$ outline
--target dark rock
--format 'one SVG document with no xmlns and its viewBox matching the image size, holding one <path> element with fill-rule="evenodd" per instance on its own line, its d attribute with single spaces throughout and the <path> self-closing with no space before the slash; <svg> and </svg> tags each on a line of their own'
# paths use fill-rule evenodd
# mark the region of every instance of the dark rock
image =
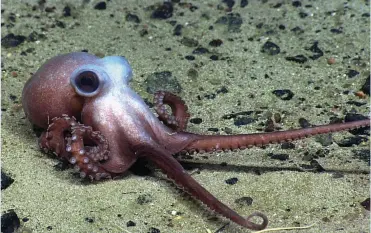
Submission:
<svg viewBox="0 0 371 233">
<path fill-rule="evenodd" d="M 301 18 L 305 18 L 309 15 L 307 13 L 303 12 L 299 12 L 299 17 Z"/>
<path fill-rule="evenodd" d="M 210 42 L 209 43 L 210 46 L 214 47 L 218 47 L 222 45 L 223 43 L 223 41 L 219 39 L 214 39 L 216 40 L 213 40 Z"/>
<path fill-rule="evenodd" d="M 360 203 L 366 210 L 370 211 L 370 198 L 366 198 L 365 200 Z"/>
<path fill-rule="evenodd" d="M 290 30 L 296 34 L 300 34 L 304 33 L 304 30 L 300 27 L 298 26 L 293 28 Z"/>
<path fill-rule="evenodd" d="M 227 88 L 228 87 L 222 86 L 221 88 L 216 90 L 217 95 L 218 94 L 221 93 L 228 93 L 229 92 Z"/>
<path fill-rule="evenodd" d="M 94 218 L 90 217 L 86 217 L 85 220 L 86 222 L 90 223 L 94 223 L 95 219 L 94 221 Z"/>
<path fill-rule="evenodd" d="M 261 52 L 266 53 L 270 55 L 276 55 L 280 53 L 280 47 L 274 43 L 269 41 L 267 41 L 262 47 Z"/>
<path fill-rule="evenodd" d="M 347 101 L 346 103 L 350 105 L 354 105 L 358 107 L 365 105 L 367 105 L 367 103 L 365 102 L 361 102 L 350 100 L 352 101 Z"/>
<path fill-rule="evenodd" d="M 3 214 L 1 217 L 1 232 L 4 233 L 12 233 L 17 232 L 17 230 L 20 226 L 20 221 L 17 215 L 14 211 L 15 210 L 9 210 L 8 212 Z"/>
<path fill-rule="evenodd" d="M 248 0 L 241 0 L 240 3 L 240 7 L 243 8 L 247 6 L 248 4 Z"/>
<path fill-rule="evenodd" d="M 106 7 L 106 2 L 101 2 L 97 3 L 94 7 L 94 9 L 99 10 L 105 10 L 107 6 Z"/>
<path fill-rule="evenodd" d="M 333 143 L 333 139 L 331 134 L 323 134 L 321 135 L 316 135 L 315 137 L 315 141 L 319 143 L 323 146 L 328 146 L 332 144 Z"/>
<path fill-rule="evenodd" d="M 153 227 L 149 228 L 149 229 L 148 233 L 160 233 L 160 230 L 156 228 Z"/>
<path fill-rule="evenodd" d="M 231 185 L 237 184 L 236 183 L 238 182 L 238 178 L 234 177 L 232 178 L 230 178 L 224 181 L 228 184 Z"/>
<path fill-rule="evenodd" d="M 239 116 L 241 117 L 237 117 L 234 121 L 234 125 L 239 127 L 240 126 L 250 124 L 256 121 L 254 120 L 256 119 L 254 119 L 250 117 L 244 116 Z"/>
<path fill-rule="evenodd" d="M 130 220 L 126 223 L 127 228 L 128 227 L 131 227 L 136 226 L 136 223 Z"/>
<path fill-rule="evenodd" d="M 282 100 L 291 100 L 293 98 L 294 94 L 291 90 L 287 89 L 284 89 L 280 90 L 275 90 L 271 92 Z"/>
<path fill-rule="evenodd" d="M 148 203 L 153 202 L 153 198 L 151 194 L 142 194 L 138 196 L 137 201 L 138 204 L 143 205 Z"/>
<path fill-rule="evenodd" d="M 8 175 L 2 171 L 1 172 L 1 190 L 3 190 L 9 187 L 14 181 L 14 179 L 13 179 Z"/>
<path fill-rule="evenodd" d="M 298 7 L 302 6 L 301 2 L 299 1 L 293 1 L 292 4 L 294 7 Z"/>
<path fill-rule="evenodd" d="M 217 128 L 208 128 L 207 131 L 214 132 L 219 132 L 219 129 Z"/>
<path fill-rule="evenodd" d="M 197 79 L 198 75 L 198 71 L 196 69 L 190 68 L 187 73 L 187 76 L 193 80 Z"/>
<path fill-rule="evenodd" d="M 332 174 L 332 178 L 337 179 L 345 177 L 344 176 L 344 174 L 339 172 L 336 172 Z"/>
<path fill-rule="evenodd" d="M 182 34 L 182 30 L 183 26 L 181 24 L 177 24 L 174 29 L 173 34 L 173 35 L 180 36 Z"/>
<path fill-rule="evenodd" d="M 191 55 L 186 55 L 185 58 L 186 59 L 190 61 L 191 61 L 195 60 L 195 56 Z"/>
<path fill-rule="evenodd" d="M 265 123 L 264 132 L 271 132 L 275 131 L 275 123 L 272 118 L 268 118 L 266 122 Z"/>
<path fill-rule="evenodd" d="M 347 76 L 350 78 L 352 78 L 360 74 L 359 73 L 359 72 L 355 70 L 350 69 L 349 71 L 348 69 Z"/>
<path fill-rule="evenodd" d="M 27 39 L 29 41 L 34 42 L 40 40 L 46 39 L 46 36 L 44 34 L 38 33 L 35 31 L 34 31 L 30 33 Z"/>
<path fill-rule="evenodd" d="M 222 0 L 222 2 L 226 4 L 229 9 L 233 8 L 233 7 L 235 3 L 235 1 L 233 0 Z"/>
<path fill-rule="evenodd" d="M 317 160 L 313 159 L 310 163 L 310 164 L 315 171 L 320 172 L 324 172 L 325 170 L 324 168 Z"/>
<path fill-rule="evenodd" d="M 347 113 L 345 116 L 344 120 L 345 122 L 349 122 L 363 120 L 367 119 L 369 118 L 360 114 L 352 113 Z"/>
<path fill-rule="evenodd" d="M 194 124 L 201 124 L 202 123 L 202 119 L 200 118 L 194 118 L 190 119 L 190 122 Z"/>
<path fill-rule="evenodd" d="M 227 25 L 227 28 L 228 32 L 240 32 L 240 28 L 243 22 L 243 20 L 240 15 L 241 14 L 235 13 L 229 13 L 228 15 L 220 17 L 215 23 L 218 24 Z"/>
<path fill-rule="evenodd" d="M 289 155 L 287 154 L 279 154 L 269 153 L 268 156 L 272 159 L 283 161 L 287 160 L 289 159 Z"/>
<path fill-rule="evenodd" d="M 139 31 L 139 35 L 142 37 L 148 34 L 148 29 L 144 28 Z"/>
<path fill-rule="evenodd" d="M 206 94 L 203 96 L 207 99 L 215 99 L 216 98 L 216 94 L 214 93 L 210 93 L 212 94 Z"/>
<path fill-rule="evenodd" d="M 252 114 L 253 113 L 255 112 L 253 111 L 243 111 L 241 112 L 233 113 L 224 115 L 223 114 L 222 119 L 229 119 L 236 118 L 238 116 L 247 116 Z"/>
<path fill-rule="evenodd" d="M 26 37 L 21 35 L 14 35 L 12 32 L 1 39 L 1 44 L 4 48 L 8 48 L 15 47 L 23 43 L 26 39 Z"/>
<path fill-rule="evenodd" d="M 197 54 L 195 55 L 209 53 L 209 50 L 205 48 L 201 47 L 199 47 L 192 51 L 192 54 Z"/>
<path fill-rule="evenodd" d="M 249 197 L 242 197 L 237 199 L 236 198 L 235 203 L 240 205 L 243 206 L 251 206 L 253 202 L 253 198 Z"/>
<path fill-rule="evenodd" d="M 288 61 L 293 61 L 299 63 L 303 63 L 307 62 L 308 59 L 303 55 L 295 55 L 297 56 L 289 57 L 284 58 Z"/>
<path fill-rule="evenodd" d="M 351 113 L 347 113 L 345 116 L 344 121 L 346 122 L 350 122 L 360 120 L 364 120 L 369 118 L 360 114 Z M 362 128 L 352 129 L 354 130 L 349 130 L 349 132 L 355 135 L 370 135 L 369 130 L 370 132 L 370 127 L 360 127 Z"/>
<path fill-rule="evenodd" d="M 353 153 L 353 157 L 357 159 L 359 159 L 366 162 L 368 165 L 369 167 L 370 165 L 370 150 L 368 149 L 363 149 L 359 150 L 354 150 Z"/>
<path fill-rule="evenodd" d="M 64 17 L 68 17 L 71 16 L 71 8 L 69 6 L 65 6 L 62 12 L 62 13 Z"/>
<path fill-rule="evenodd" d="M 281 149 L 295 149 L 295 144 L 291 142 L 283 142 L 281 145 Z"/>
<path fill-rule="evenodd" d="M 174 93 L 180 93 L 182 89 L 180 84 L 176 78 L 171 75 L 173 74 L 169 71 L 163 71 L 161 72 L 153 72 L 155 73 L 149 75 L 145 81 L 147 87 L 146 89 L 148 93 L 153 94 L 157 91 L 161 90 L 166 91 L 168 91 Z"/>
<path fill-rule="evenodd" d="M 303 128 L 305 128 L 312 127 L 312 123 L 311 125 L 308 120 L 304 118 L 299 118 L 298 123 L 299 121 L 299 125 Z"/>
<path fill-rule="evenodd" d="M 358 145 L 364 142 L 366 142 L 369 140 L 366 137 L 356 136 L 352 137 L 349 137 L 338 142 L 336 143 L 341 147 L 350 147 L 354 145 Z"/>
<path fill-rule="evenodd" d="M 55 23 L 56 26 L 60 28 L 65 28 L 66 26 L 64 22 L 62 21 L 56 20 Z"/>
<path fill-rule="evenodd" d="M 332 29 L 329 31 L 335 34 L 341 34 L 343 31 L 340 29 Z"/>
<path fill-rule="evenodd" d="M 126 21 L 130 22 L 139 23 L 141 22 L 140 18 L 138 16 L 134 14 L 128 13 L 125 18 L 126 20 Z"/>
<path fill-rule="evenodd" d="M 361 90 L 361 92 L 362 90 L 365 94 L 370 95 L 370 75 L 369 75 L 362 87 Z"/>
<path fill-rule="evenodd" d="M 45 8 L 45 12 L 50 13 L 54 12 L 56 8 L 54 6 L 52 7 L 47 7 Z"/>
<path fill-rule="evenodd" d="M 310 59 L 315 60 L 323 56 L 324 54 L 322 50 L 318 47 L 318 41 L 315 41 L 311 47 L 305 49 L 314 53 L 312 56 L 309 56 Z"/>
<path fill-rule="evenodd" d="M 219 60 L 219 57 L 216 55 L 212 55 L 211 54 L 210 59 L 214 61 Z"/>
<path fill-rule="evenodd" d="M 171 17 L 172 17 L 173 13 L 173 6 L 171 2 L 164 2 L 164 3 L 154 10 L 151 16 L 151 18 L 158 19 L 167 19 Z"/>
</svg>

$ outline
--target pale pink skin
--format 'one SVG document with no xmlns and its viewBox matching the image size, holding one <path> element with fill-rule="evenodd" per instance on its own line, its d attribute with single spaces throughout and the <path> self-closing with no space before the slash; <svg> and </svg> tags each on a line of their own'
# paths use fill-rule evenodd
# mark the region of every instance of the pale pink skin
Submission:
<svg viewBox="0 0 371 233">
<path fill-rule="evenodd" d="M 359 121 L 321 126 L 310 128 L 279 132 L 256 134 L 228 135 L 200 135 L 184 132 L 178 132 L 166 126 L 154 115 L 144 102 L 142 98 L 130 88 L 129 83 L 132 77 L 132 71 L 127 61 L 122 57 L 116 56 L 106 57 L 101 59 L 87 53 L 71 53 L 52 58 L 39 69 L 25 85 L 22 97 L 23 107 L 27 117 L 33 124 L 46 129 L 54 117 L 59 117 L 63 114 L 74 117 L 83 124 L 91 127 L 105 136 L 109 144 L 109 159 L 99 165 L 106 171 L 112 174 L 122 174 L 136 161 L 139 156 L 145 156 L 158 166 L 176 183 L 183 188 L 195 198 L 201 201 L 211 209 L 228 218 L 240 225 L 253 230 L 260 230 L 265 228 L 268 223 L 266 216 L 257 212 L 252 214 L 246 219 L 218 200 L 192 178 L 171 155 L 183 151 L 207 151 L 245 148 L 299 139 L 313 135 L 351 129 L 371 125 L 368 119 Z M 97 88 L 93 93 L 87 92 L 82 92 L 74 81 L 79 74 L 85 71 L 93 72 L 98 78 Z M 264 223 L 258 224 L 249 221 L 252 216 L 260 216 Z"/>
<path fill-rule="evenodd" d="M 73 116 L 86 125 L 92 126 L 95 131 L 100 131 L 110 143 L 111 159 L 104 164 L 104 168 L 114 173 L 123 173 L 135 162 L 138 156 L 133 153 L 132 147 L 137 146 L 148 145 L 150 141 L 157 146 L 159 144 L 172 154 L 177 152 L 189 143 L 189 138 L 181 135 L 174 137 L 174 131 L 162 124 L 146 105 L 141 97 L 130 88 L 128 84 L 132 77 L 131 68 L 123 57 L 108 57 L 101 59 L 87 53 L 72 53 L 55 57 L 41 67 L 25 85 L 22 101 L 24 110 L 28 118 L 33 124 L 46 129 L 51 119 L 59 117 L 63 114 Z M 81 97 L 70 83 L 71 74 L 83 65 L 89 65 L 107 79 L 101 82 L 102 87 L 97 95 L 90 97 Z"/>
</svg>

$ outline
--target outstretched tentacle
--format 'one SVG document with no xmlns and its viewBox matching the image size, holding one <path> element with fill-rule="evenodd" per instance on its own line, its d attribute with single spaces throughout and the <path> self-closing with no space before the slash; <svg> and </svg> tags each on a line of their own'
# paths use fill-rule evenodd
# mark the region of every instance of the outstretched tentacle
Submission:
<svg viewBox="0 0 371 233">
<path fill-rule="evenodd" d="M 240 225 L 249 229 L 256 230 L 261 230 L 265 228 L 268 224 L 268 218 L 264 214 L 259 212 L 255 212 L 250 215 L 246 218 L 240 215 L 226 205 L 221 202 L 203 187 L 187 173 L 175 158 L 164 149 L 157 146 L 153 146 L 145 145 L 147 146 L 133 148 L 137 150 L 136 154 L 140 156 L 147 156 L 147 158 L 151 160 L 172 180 L 179 186 L 184 190 L 189 193 L 192 197 L 202 202 L 212 210 L 225 217 Z M 260 217 L 263 221 L 259 224 L 252 222 L 251 219 L 255 216 Z"/>
<path fill-rule="evenodd" d="M 370 119 L 367 119 L 350 122 L 332 124 L 300 129 L 284 131 L 280 131 L 267 133 L 243 134 L 237 135 L 197 135 L 200 137 L 187 145 L 181 152 L 204 152 L 219 151 L 239 149 L 243 149 L 255 146 L 260 146 L 287 141 L 291 141 L 300 139 L 311 136 L 341 131 L 370 126 Z"/>
<path fill-rule="evenodd" d="M 80 124 L 72 127 L 71 137 L 67 139 L 66 151 L 70 153 L 71 155 L 69 159 L 70 163 L 75 165 L 75 170 L 80 172 L 80 176 L 83 178 L 88 177 L 92 180 L 99 180 L 103 178 L 111 178 L 110 173 L 103 168 L 100 162 L 103 162 L 108 159 L 109 152 L 108 148 L 108 144 L 104 136 L 100 133 L 92 130 L 91 126 L 85 126 Z"/>
<path fill-rule="evenodd" d="M 155 93 L 154 98 L 155 110 L 158 115 L 160 120 L 166 125 L 171 128 L 177 131 L 183 131 L 186 129 L 189 117 L 188 108 L 184 101 L 179 97 L 169 92 L 163 91 L 159 91 Z M 169 105 L 172 111 L 172 114 L 169 114 L 166 110 L 165 105 Z"/>
</svg>

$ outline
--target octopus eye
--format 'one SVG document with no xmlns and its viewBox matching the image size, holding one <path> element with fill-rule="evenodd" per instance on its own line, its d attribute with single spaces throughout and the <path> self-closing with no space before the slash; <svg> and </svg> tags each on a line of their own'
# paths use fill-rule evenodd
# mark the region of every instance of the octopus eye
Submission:
<svg viewBox="0 0 371 233">
<path fill-rule="evenodd" d="M 97 90 L 99 86 L 99 80 L 96 74 L 90 71 L 85 71 L 79 75 L 76 80 L 77 88 L 78 88 L 83 92 L 91 93 Z"/>
<path fill-rule="evenodd" d="M 71 83 L 74 88 L 79 95 L 87 97 L 91 97 L 97 94 L 102 85 L 101 81 L 103 81 L 96 73 L 90 70 L 86 70 L 79 72 L 71 77 Z"/>
</svg>

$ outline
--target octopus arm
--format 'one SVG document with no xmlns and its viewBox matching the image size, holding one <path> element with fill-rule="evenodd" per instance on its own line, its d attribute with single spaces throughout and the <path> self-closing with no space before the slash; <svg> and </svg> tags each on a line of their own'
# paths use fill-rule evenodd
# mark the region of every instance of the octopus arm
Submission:
<svg viewBox="0 0 371 233">
<path fill-rule="evenodd" d="M 166 174 L 171 180 L 194 198 L 202 202 L 212 210 L 225 217 L 240 225 L 249 229 L 256 230 L 260 230 L 264 229 L 268 225 L 268 221 L 267 217 L 263 214 L 259 212 L 255 212 L 250 215 L 246 218 L 240 215 L 226 205 L 221 202 L 203 187 L 185 171 L 176 159 L 172 157 L 172 155 L 160 146 L 150 146 L 146 145 L 146 147 L 138 147 L 137 155 L 142 156 L 146 156 Z M 262 218 L 263 222 L 259 224 L 252 222 L 251 218 L 255 216 Z"/>
<path fill-rule="evenodd" d="M 316 135 L 342 131 L 365 127 L 370 127 L 370 119 L 365 119 L 361 120 L 343 123 L 332 124 L 316 126 L 315 127 L 283 131 L 279 131 L 268 133 L 243 134 L 237 135 L 198 135 L 198 138 L 187 145 L 182 151 L 185 152 L 206 152 L 230 150 L 250 148 L 257 145 L 258 147 L 270 144 L 297 140 Z"/>
</svg>

